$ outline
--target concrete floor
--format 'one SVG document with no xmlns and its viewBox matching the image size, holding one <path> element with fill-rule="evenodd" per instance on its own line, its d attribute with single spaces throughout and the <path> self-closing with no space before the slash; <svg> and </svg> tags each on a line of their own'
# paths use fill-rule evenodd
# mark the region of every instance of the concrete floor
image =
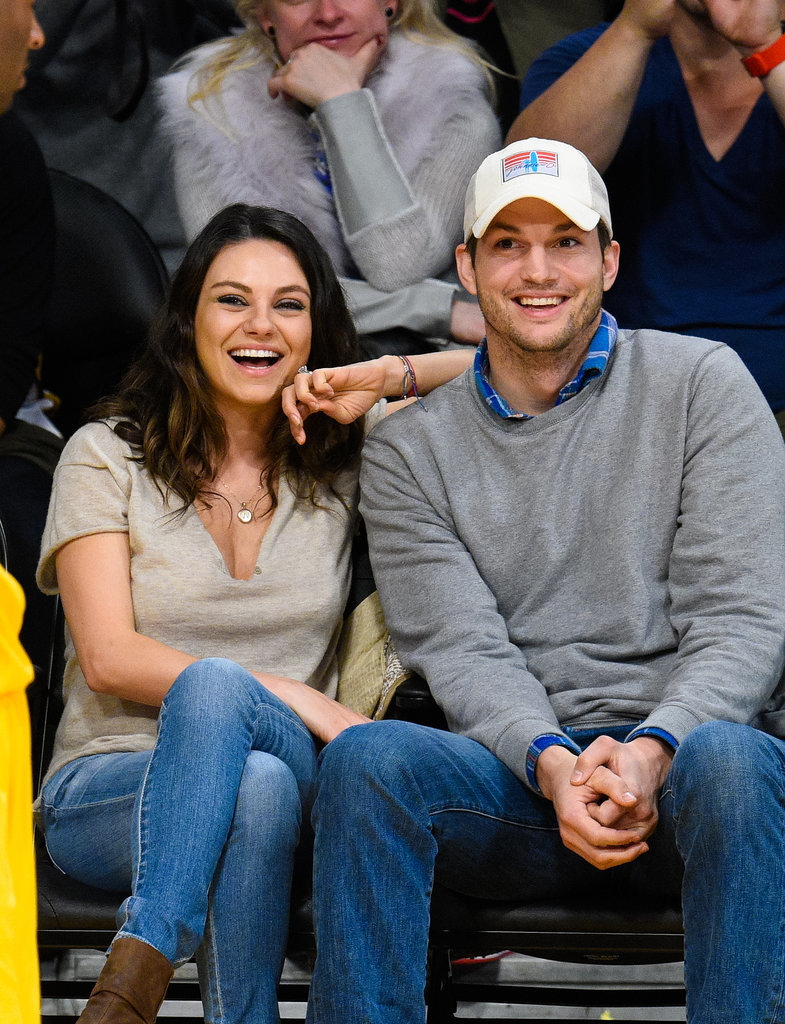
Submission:
<svg viewBox="0 0 785 1024">
<path fill-rule="evenodd" d="M 459 995 L 457 1020 L 564 1020 L 685 1021 L 684 1008 L 614 1008 L 612 993 L 603 994 L 602 987 L 613 989 L 677 987 L 683 983 L 683 964 L 673 964 L 637 966 L 564 964 L 512 954 L 495 961 L 467 968 L 457 968 L 455 980 L 458 992 L 461 985 L 481 983 L 534 986 L 597 987 L 596 1005 L 575 1007 L 539 1007 L 492 1003 L 462 1002 Z M 104 962 L 103 954 L 92 951 L 70 951 L 57 962 L 53 961 L 42 966 L 42 976 L 72 980 L 95 979 Z M 199 1017 L 201 1010 L 200 1004 L 167 999 L 159 1016 L 160 1020 Z M 77 1016 L 83 1005 L 83 1000 L 60 1000 L 56 1007 L 50 999 L 44 1006 L 45 1012 Z M 308 981 L 308 968 L 287 961 L 284 971 L 284 981 Z M 305 1007 L 303 1003 L 281 1003 L 281 1015 L 284 1020 L 303 1019 Z M 178 970 L 177 977 L 186 980 L 196 980 L 195 965 L 189 964 Z"/>
</svg>

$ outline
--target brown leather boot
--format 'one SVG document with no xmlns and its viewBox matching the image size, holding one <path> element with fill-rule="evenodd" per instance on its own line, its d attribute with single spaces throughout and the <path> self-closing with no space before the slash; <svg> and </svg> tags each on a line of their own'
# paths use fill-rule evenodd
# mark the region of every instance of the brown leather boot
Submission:
<svg viewBox="0 0 785 1024">
<path fill-rule="evenodd" d="M 173 966 L 161 953 L 146 943 L 130 937 L 116 939 L 87 1003 L 76 1024 L 154 1024 L 173 973 Z"/>
</svg>

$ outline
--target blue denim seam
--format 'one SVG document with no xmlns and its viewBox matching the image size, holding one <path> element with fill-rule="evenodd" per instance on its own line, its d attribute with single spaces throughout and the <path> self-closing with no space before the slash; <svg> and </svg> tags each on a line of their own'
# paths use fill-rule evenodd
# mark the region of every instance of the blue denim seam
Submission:
<svg viewBox="0 0 785 1024">
<path fill-rule="evenodd" d="M 553 827 L 537 825 L 498 815 L 491 814 L 472 807 L 459 807 L 452 805 L 447 805 L 443 807 L 434 809 L 429 812 L 432 817 L 442 813 L 464 813 L 471 814 L 507 825 L 513 826 L 517 828 L 530 829 L 536 831 L 547 832 L 558 831 L 558 826 L 554 825 Z"/>
<path fill-rule="evenodd" d="M 290 707 L 289 709 L 296 720 L 294 721 L 279 708 L 273 707 L 261 700 L 255 711 L 253 722 L 255 728 L 257 727 L 262 713 L 273 713 L 279 718 L 294 725 L 299 731 L 303 732 L 309 738 L 312 734 L 300 717 Z"/>
<path fill-rule="evenodd" d="M 97 807 L 111 806 L 113 804 L 136 799 L 136 795 L 130 792 L 122 795 L 104 800 L 87 803 L 81 803 L 77 806 L 79 811 Z M 42 802 L 42 806 L 54 822 L 60 813 L 59 805 Z M 69 807 L 68 812 L 74 811 L 75 807 Z"/>
<path fill-rule="evenodd" d="M 214 981 L 213 990 L 211 994 L 218 1006 L 218 1010 L 219 1020 L 223 1020 L 225 1016 L 223 1002 L 223 995 L 221 986 L 220 965 L 217 950 L 215 944 L 215 932 L 212 922 L 213 913 L 212 908 L 212 904 L 208 902 L 208 910 L 205 925 L 205 931 L 209 938 L 209 952 L 208 954 L 212 961 L 213 969 L 211 973 L 211 981 Z"/>
<path fill-rule="evenodd" d="M 65 876 L 67 873 L 60 867 L 50 851 L 49 846 L 47 840 L 46 833 L 44 833 L 44 844 L 50 859 L 52 863 L 59 872 Z"/>
<path fill-rule="evenodd" d="M 137 817 L 136 826 L 137 844 L 137 856 L 132 879 L 132 892 L 136 892 L 138 888 L 140 879 L 143 875 L 146 864 L 143 854 L 142 845 L 142 817 L 147 798 L 147 785 L 150 769 L 155 759 L 155 750 L 149 760 L 142 780 L 136 813 Z M 159 725 L 166 712 L 162 703 L 159 719 Z"/>
<path fill-rule="evenodd" d="M 783 925 L 780 931 L 780 958 L 782 962 L 781 967 L 780 976 L 783 980 L 781 983 L 779 993 L 774 1001 L 772 1011 L 766 1016 L 766 1024 L 775 1024 L 783 1019 L 782 1010 L 785 1005 L 785 925 Z"/>
<path fill-rule="evenodd" d="M 781 982 L 779 992 L 773 1000 L 772 1009 L 767 1015 L 765 1024 L 775 1024 L 783 1019 L 782 1011 L 785 1006 L 785 913 L 781 912 L 780 917 L 781 925 L 779 939 L 779 955 L 781 960 L 779 975 Z M 785 782 L 781 787 L 781 795 L 780 800 L 781 806 L 785 806 Z M 785 901 L 785 885 L 780 885 L 779 890 L 781 900 Z M 782 850 L 779 862 L 780 866 L 785 864 L 785 850 Z M 785 781 L 785 771 L 782 777 Z M 785 841 L 781 844 L 785 847 Z"/>
</svg>

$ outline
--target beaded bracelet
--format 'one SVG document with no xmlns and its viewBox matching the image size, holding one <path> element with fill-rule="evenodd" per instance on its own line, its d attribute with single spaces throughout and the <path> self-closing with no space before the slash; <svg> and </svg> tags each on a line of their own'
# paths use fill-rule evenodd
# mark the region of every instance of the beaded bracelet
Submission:
<svg viewBox="0 0 785 1024">
<path fill-rule="evenodd" d="M 404 400 L 408 398 L 411 392 L 418 404 L 422 407 L 424 411 L 427 411 L 419 396 L 415 372 L 413 367 L 408 357 L 399 354 L 398 357 L 404 365 L 404 374 L 402 384 L 402 392 L 401 399 Z"/>
</svg>

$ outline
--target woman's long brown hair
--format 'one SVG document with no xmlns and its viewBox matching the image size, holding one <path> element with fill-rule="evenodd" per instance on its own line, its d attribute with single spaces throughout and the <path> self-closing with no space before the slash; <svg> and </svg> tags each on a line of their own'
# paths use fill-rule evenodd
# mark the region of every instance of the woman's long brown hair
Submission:
<svg viewBox="0 0 785 1024">
<path fill-rule="evenodd" d="M 226 453 L 226 430 L 209 392 L 207 381 L 196 355 L 194 329 L 196 307 L 207 271 L 220 251 L 227 246 L 253 239 L 276 241 L 290 248 L 306 276 L 311 293 L 312 340 L 309 360 L 313 366 L 343 365 L 362 358 L 351 316 L 328 256 L 308 228 L 292 215 L 271 208 L 234 204 L 217 213 L 190 245 L 172 283 L 167 305 L 152 327 L 145 350 L 128 371 L 115 395 L 98 403 L 89 413 L 90 420 L 116 420 L 112 428 L 138 452 L 137 458 L 152 475 L 167 499 L 171 491 L 182 500 L 182 512 L 200 495 L 211 494 L 210 486 Z M 323 415 L 312 416 L 308 421 L 307 442 L 301 447 L 294 442 L 282 410 L 264 444 L 269 463 L 260 477 L 274 507 L 277 503 L 275 482 L 284 474 L 299 496 L 318 505 L 320 489 L 330 491 L 338 473 L 358 459 L 363 433 L 362 419 L 344 426 Z"/>
</svg>

